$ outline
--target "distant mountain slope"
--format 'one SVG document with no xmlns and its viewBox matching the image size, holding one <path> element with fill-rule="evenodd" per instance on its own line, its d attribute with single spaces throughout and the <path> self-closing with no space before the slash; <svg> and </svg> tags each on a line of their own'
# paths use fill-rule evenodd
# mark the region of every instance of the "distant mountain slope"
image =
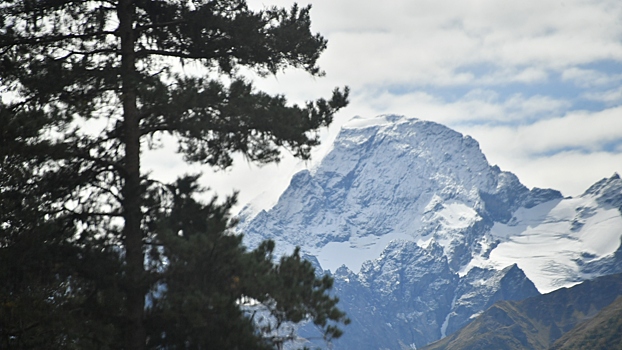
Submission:
<svg viewBox="0 0 622 350">
<path fill-rule="evenodd" d="M 560 192 L 550 189 L 526 188 L 515 175 L 489 164 L 475 140 L 437 123 L 398 116 L 381 116 L 373 119 L 356 119 L 344 126 L 329 152 L 316 168 L 297 173 L 274 207 L 253 215 L 243 211 L 240 230 L 245 233 L 245 243 L 252 248 L 265 239 L 274 239 L 280 252 L 290 251 L 297 245 L 322 273 L 329 270 L 335 277 L 335 289 L 342 301 L 341 306 L 353 319 L 344 336 L 334 343 L 337 348 L 392 349 L 421 347 L 460 329 L 498 300 L 518 300 L 572 285 L 601 275 L 622 272 L 622 179 L 616 174 L 595 184 L 580 197 L 564 199 Z M 312 329 L 303 326 L 300 334 L 310 339 L 314 337 Z"/>
<path fill-rule="evenodd" d="M 597 350 L 622 350 L 622 295 L 611 304 L 603 309 L 593 318 L 578 325 L 554 343 L 550 350 L 580 350 L 584 349 Z"/>
<path fill-rule="evenodd" d="M 556 343 L 553 349 L 596 349 L 591 345 L 599 343 L 594 337 L 610 337 L 602 340 L 620 340 L 622 333 L 610 334 L 621 326 L 620 321 L 622 317 L 620 299 L 616 305 L 611 304 L 622 295 L 622 274 L 598 277 L 591 281 L 586 281 L 571 288 L 565 288 L 543 295 L 533 297 L 520 301 L 501 301 L 496 303 L 463 329 L 437 342 L 423 348 L 425 350 L 444 350 L 509 349 L 534 350 L 547 349 L 559 338 L 561 343 Z M 606 312 L 598 313 L 609 305 L 613 306 Z M 571 331 L 566 338 L 560 339 L 564 333 Z M 580 323 L 590 319 L 587 323 Z"/>
</svg>

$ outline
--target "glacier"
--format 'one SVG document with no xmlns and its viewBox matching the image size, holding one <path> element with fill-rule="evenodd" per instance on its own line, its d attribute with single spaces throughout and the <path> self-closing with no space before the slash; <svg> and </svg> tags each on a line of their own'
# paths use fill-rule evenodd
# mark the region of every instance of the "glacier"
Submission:
<svg viewBox="0 0 622 350">
<path fill-rule="evenodd" d="M 622 215 L 622 179 L 616 174 L 593 185 L 582 196 L 565 198 L 556 190 L 525 187 L 515 175 L 489 163 L 474 139 L 437 123 L 395 115 L 385 115 L 370 119 L 355 118 L 342 128 L 331 149 L 315 168 L 296 173 L 274 207 L 254 214 L 250 209 L 242 211 L 239 230 L 244 233 L 245 244 L 251 247 L 266 239 L 273 239 L 282 254 L 298 246 L 320 273 L 331 273 L 335 279 L 335 291 L 341 300 L 340 305 L 353 320 L 342 338 L 335 341 L 336 348 L 391 349 L 420 347 L 458 330 L 497 300 L 515 300 L 569 286 L 600 275 L 622 271 Z M 309 325 L 299 329 L 300 336 L 312 339 L 317 335 Z"/>
</svg>

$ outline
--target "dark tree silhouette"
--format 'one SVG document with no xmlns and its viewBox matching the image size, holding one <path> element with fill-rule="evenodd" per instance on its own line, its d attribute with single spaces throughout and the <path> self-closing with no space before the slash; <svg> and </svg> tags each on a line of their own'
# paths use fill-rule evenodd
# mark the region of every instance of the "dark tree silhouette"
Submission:
<svg viewBox="0 0 622 350">
<path fill-rule="evenodd" d="M 327 41 L 310 31 L 309 7 L 271 8 L 252 12 L 244 0 L 4 0 L 0 5 L 0 88 L 3 96 L 0 112 L 0 280 L 0 347 L 129 349 L 160 348 L 272 348 L 287 338 L 272 329 L 262 331 L 248 315 L 253 309 L 241 302 L 247 299 L 266 308 L 275 325 L 312 318 L 329 338 L 341 335 L 338 324 L 348 321 L 328 292 L 333 281 L 315 276 L 312 267 L 295 253 L 273 264 L 271 241 L 250 252 L 242 246 L 241 238 L 229 232 L 234 223 L 228 213 L 235 200 L 203 203 L 196 200 L 196 177 L 188 176 L 170 184 L 157 183 L 141 170 L 141 153 L 158 135 L 169 134 L 179 140 L 179 151 L 186 160 L 223 168 L 232 166 L 232 154 L 238 152 L 258 164 L 278 161 L 283 147 L 304 160 L 309 157 L 311 148 L 319 143 L 317 129 L 329 125 L 335 112 L 347 104 L 348 90 L 335 89 L 330 100 L 320 99 L 301 106 L 288 104 L 286 98 L 256 91 L 251 83 L 237 74 L 243 66 L 268 76 L 291 66 L 321 76 L 317 60 Z M 191 62 L 201 64 L 212 79 L 176 74 L 170 65 Z M 104 125 L 95 133 L 90 126 Z"/>
</svg>

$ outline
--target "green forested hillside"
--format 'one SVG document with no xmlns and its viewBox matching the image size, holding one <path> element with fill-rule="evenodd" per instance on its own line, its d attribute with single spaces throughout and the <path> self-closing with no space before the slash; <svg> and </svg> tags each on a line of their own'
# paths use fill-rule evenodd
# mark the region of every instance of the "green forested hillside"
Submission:
<svg viewBox="0 0 622 350">
<path fill-rule="evenodd" d="M 593 318 L 585 322 L 578 325 L 559 339 L 551 348 L 551 350 L 578 350 L 582 349 L 601 350 L 622 350 L 622 297 L 618 297 L 612 304 L 602 310 Z"/>
<path fill-rule="evenodd" d="M 489 349 L 507 350 L 547 349 L 556 341 L 576 326 L 596 323 L 606 325 L 588 327 L 559 346 L 579 346 L 577 347 L 558 347 L 554 349 L 618 349 L 620 336 L 622 334 L 620 310 L 612 307 L 612 311 L 595 316 L 622 294 L 622 273 L 590 280 L 571 288 L 564 288 L 551 293 L 526 299 L 521 301 L 503 301 L 496 303 L 471 323 L 459 331 L 439 341 L 429 345 L 423 349 L 464 350 Z M 602 346 L 600 340 L 614 342 L 617 335 L 617 348 L 606 344 Z M 618 335 L 608 334 L 616 331 Z M 611 315 L 618 315 L 616 319 Z M 593 322 L 582 323 L 588 320 Z"/>
</svg>

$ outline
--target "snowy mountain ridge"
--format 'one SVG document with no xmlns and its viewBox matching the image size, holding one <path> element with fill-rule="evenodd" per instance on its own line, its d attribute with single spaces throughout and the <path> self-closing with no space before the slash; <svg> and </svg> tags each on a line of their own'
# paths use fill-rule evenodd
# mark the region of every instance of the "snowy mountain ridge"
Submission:
<svg viewBox="0 0 622 350">
<path fill-rule="evenodd" d="M 568 287 L 581 281 L 593 278 L 600 275 L 580 269 L 583 265 L 596 262 L 614 254 L 620 245 L 622 222 L 619 207 L 598 204 L 603 197 L 588 192 L 577 198 L 569 198 L 550 201 L 531 208 L 519 208 L 508 223 L 495 223 L 488 236 L 481 240 L 482 246 L 491 242 L 498 242 L 487 258 L 477 254 L 466 269 L 472 266 L 489 267 L 503 267 L 510 263 L 516 263 L 536 285 L 541 292 L 549 292 L 562 287 Z M 618 175 L 614 175 L 610 182 L 620 183 Z"/>
<path fill-rule="evenodd" d="M 562 198 L 558 192 L 547 190 L 528 191 L 514 175 L 489 165 L 477 142 L 439 124 L 396 116 L 381 116 L 371 120 L 355 119 L 343 128 L 332 149 L 313 171 L 301 171 L 293 177 L 289 186 L 271 210 L 260 212 L 249 226 L 243 227 L 252 247 L 254 239 L 274 238 L 283 247 L 301 246 L 304 252 L 317 257 L 323 269 L 334 271 L 343 264 L 357 272 L 364 261 L 376 259 L 389 242 L 395 239 L 412 240 L 425 247 L 432 239 L 443 247 L 450 260 L 464 259 L 454 254 L 455 249 L 464 244 L 464 232 L 481 220 L 489 222 L 491 214 L 501 219 L 509 217 L 512 203 L 502 197 L 508 193 L 534 204 L 550 198 Z M 259 233 L 256 227 L 264 226 Z"/>
<path fill-rule="evenodd" d="M 290 251 L 296 245 L 322 269 L 334 273 L 337 291 L 346 310 L 357 320 L 340 342 L 348 347 L 379 348 L 394 348 L 425 345 L 458 329 L 496 300 L 521 298 L 575 284 L 583 280 L 622 269 L 622 252 L 619 241 L 622 236 L 622 181 L 617 174 L 594 185 L 578 198 L 564 198 L 557 190 L 525 188 L 515 175 L 490 165 L 475 140 L 439 124 L 400 116 L 387 115 L 371 119 L 356 119 L 343 127 L 332 148 L 315 169 L 298 172 L 274 207 L 242 222 L 246 245 L 253 246 L 263 239 L 274 239 L 281 251 Z"/>
</svg>

